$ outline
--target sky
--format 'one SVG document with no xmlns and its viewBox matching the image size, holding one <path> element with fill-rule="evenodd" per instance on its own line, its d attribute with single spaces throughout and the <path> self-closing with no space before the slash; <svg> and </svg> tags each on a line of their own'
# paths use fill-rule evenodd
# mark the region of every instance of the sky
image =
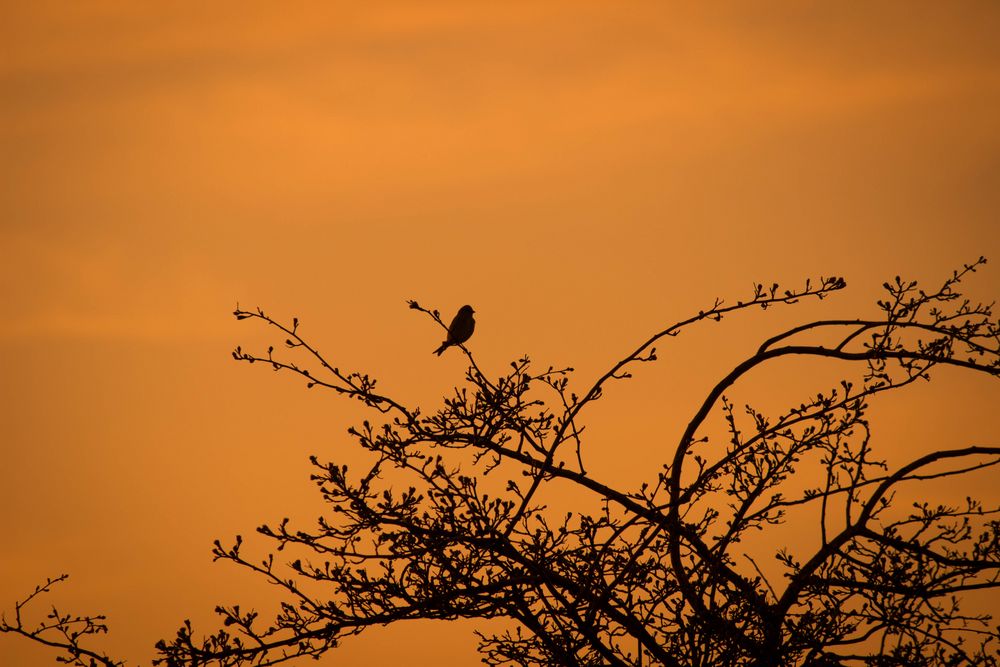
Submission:
<svg viewBox="0 0 1000 667">
<path fill-rule="evenodd" d="M 1000 9 L 992 2 L 757 3 L 463 2 L 6 3 L 0 10 L 0 384 L 3 464 L 0 468 L 0 605 L 5 609 L 47 575 L 71 573 L 52 601 L 74 611 L 107 613 L 113 630 L 102 646 L 133 664 L 149 664 L 153 644 L 191 617 L 207 631 L 213 605 L 268 594 L 258 583 L 210 559 L 210 543 L 290 515 L 308 523 L 323 508 L 309 481 L 308 455 L 360 461 L 345 433 L 358 410 L 283 377 L 232 362 L 230 349 L 273 343 L 260 328 L 229 315 L 236 304 L 303 321 L 304 333 L 341 364 L 372 373 L 405 400 L 430 407 L 462 378 L 460 355 L 431 356 L 441 333 L 404 304 L 409 298 L 449 314 L 470 302 L 479 323 L 470 347 L 495 374 L 525 352 L 542 365 L 573 365 L 584 385 L 651 333 L 722 298 L 745 297 L 754 281 L 797 284 L 807 277 L 843 275 L 849 288 L 827 302 L 749 315 L 686 336 L 594 408 L 590 467 L 621 484 L 632 484 L 665 455 L 700 397 L 763 338 L 808 318 L 871 315 L 883 281 L 897 274 L 932 283 L 983 254 L 992 260 L 969 287 L 986 301 L 1000 296 Z M 897 464 L 936 447 L 998 443 L 998 383 L 943 371 L 933 381 L 879 405 L 879 445 Z M 464 664 L 476 661 L 470 624 L 423 624 L 378 630 L 344 644 L 336 664 Z M 807 385 L 802 369 L 783 367 L 744 388 L 754 400 L 777 401 L 782 387 Z M 25 667 L 54 664 L 52 653 L 0 636 L 0 657 Z M 995 473 L 966 482 L 986 499 L 1000 500 Z"/>
</svg>

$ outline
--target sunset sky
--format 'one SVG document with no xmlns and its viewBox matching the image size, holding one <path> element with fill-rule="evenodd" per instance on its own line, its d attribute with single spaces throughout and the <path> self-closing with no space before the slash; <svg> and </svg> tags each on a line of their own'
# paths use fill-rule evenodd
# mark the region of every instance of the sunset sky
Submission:
<svg viewBox="0 0 1000 667">
<path fill-rule="evenodd" d="M 1000 299 L 1000 3 L 891 2 L 858 3 L 454 2 L 23 2 L 0 8 L 0 366 L 3 370 L 0 487 L 0 610 L 50 575 L 71 574 L 50 600 L 72 611 L 108 614 L 112 633 L 100 646 L 131 664 L 149 665 L 154 641 L 172 635 L 185 617 L 213 630 L 215 604 L 268 599 L 268 587 L 210 558 L 211 543 L 290 516 L 306 524 L 324 509 L 308 478 L 310 453 L 348 463 L 362 460 L 344 432 L 360 415 L 355 407 L 263 369 L 234 363 L 230 350 L 279 342 L 230 315 L 236 304 L 303 321 L 303 333 L 339 364 L 377 376 L 384 391 L 429 408 L 462 378 L 460 354 L 431 355 L 441 333 L 404 304 L 408 298 L 450 314 L 470 302 L 479 321 L 470 348 L 493 375 L 525 352 L 541 365 L 573 365 L 584 385 L 651 333 L 722 298 L 746 298 L 754 281 L 796 284 L 808 276 L 844 275 L 849 288 L 829 301 L 743 315 L 672 341 L 630 384 L 618 387 L 591 413 L 590 467 L 617 484 L 634 485 L 669 456 L 686 420 L 711 385 L 767 336 L 810 317 L 872 316 L 881 283 L 897 274 L 932 283 L 983 254 L 992 261 L 968 285 L 978 299 Z M 932 383 L 897 395 L 876 408 L 874 445 L 895 465 L 935 448 L 1000 442 L 1000 382 L 939 370 Z M 470 624 L 423 624 L 378 630 L 349 642 L 320 664 L 468 664 L 477 661 Z M 778 401 L 779 387 L 810 387 L 791 364 L 747 387 L 742 400 Z M 0 663 L 29 667 L 53 664 L 55 653 L 0 635 Z M 996 472 L 969 479 L 960 490 L 999 502 Z"/>
</svg>

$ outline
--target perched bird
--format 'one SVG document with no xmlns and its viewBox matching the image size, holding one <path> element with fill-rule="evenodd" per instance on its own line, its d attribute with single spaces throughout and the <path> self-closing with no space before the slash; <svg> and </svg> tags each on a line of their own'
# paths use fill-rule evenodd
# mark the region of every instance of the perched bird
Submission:
<svg viewBox="0 0 1000 667">
<path fill-rule="evenodd" d="M 447 338 L 434 353 L 440 356 L 449 346 L 461 344 L 468 340 L 473 333 L 475 326 L 475 321 L 473 317 L 474 309 L 468 305 L 464 305 L 460 309 L 452 321 L 448 329 Z"/>
</svg>

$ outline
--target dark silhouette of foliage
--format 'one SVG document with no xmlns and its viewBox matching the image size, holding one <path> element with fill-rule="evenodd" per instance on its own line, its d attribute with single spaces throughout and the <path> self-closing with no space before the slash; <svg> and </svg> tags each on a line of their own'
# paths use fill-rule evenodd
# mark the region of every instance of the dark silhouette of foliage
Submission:
<svg viewBox="0 0 1000 667">
<path fill-rule="evenodd" d="M 714 305 L 649 337 L 581 393 L 571 387 L 572 368 L 536 370 L 526 356 L 513 362 L 505 375 L 489 378 L 464 345 L 469 365 L 462 384 L 432 413 L 407 405 L 378 390 L 375 379 L 331 363 L 301 335 L 298 318 L 285 325 L 260 310 L 237 309 L 234 316 L 272 328 L 284 339 L 285 351 L 249 352 L 237 346 L 233 358 L 300 376 L 308 385 L 358 400 L 380 417 L 348 431 L 371 456 L 371 465 L 359 471 L 313 456 L 314 480 L 329 510 L 310 528 L 295 527 L 288 519 L 257 530 L 276 546 L 265 558 L 245 554 L 241 540 L 215 543 L 214 556 L 250 570 L 283 591 L 280 612 L 268 621 L 241 605 L 219 606 L 223 629 L 202 637 L 186 622 L 172 639 L 158 642 L 156 665 L 271 665 L 302 656 L 319 656 L 369 627 L 408 619 L 507 618 L 509 630 L 479 635 L 483 661 L 491 665 L 996 665 L 1000 631 L 991 618 L 962 612 L 962 592 L 1000 588 L 1000 510 L 971 499 L 953 507 L 921 501 L 904 510 L 892 503 L 898 490 L 923 481 L 978 472 L 1000 464 L 1000 446 L 975 445 L 932 451 L 892 471 L 875 453 L 867 418 L 870 399 L 926 378 L 939 365 L 1000 377 L 1000 326 L 989 305 L 970 302 L 959 291 L 961 281 L 986 262 L 981 257 L 930 292 L 899 278 L 886 284 L 878 318 L 817 320 L 768 338 L 710 390 L 663 461 L 648 462 L 649 478 L 636 488 L 614 488 L 585 467 L 583 412 L 613 385 L 657 358 L 656 346 L 690 327 L 742 311 L 826 297 L 846 286 L 842 278 L 826 278 L 789 291 L 757 284 L 748 300 Z M 752 406 L 739 407 L 726 395 L 736 381 L 768 362 L 791 356 L 842 361 L 847 379 L 774 417 Z M 814 518 L 815 545 L 775 550 L 783 573 L 772 577 L 740 545 L 788 520 L 791 512 Z M 592 499 L 594 511 L 555 512 L 542 499 L 547 486 L 559 484 Z M 438 312 L 411 301 L 409 305 L 446 329 Z M 75 635 L 59 645 L 80 661 Z M 725 427 L 714 432 L 707 422 L 714 413 Z M 45 627 L 27 635 L 42 642 Z"/>
</svg>

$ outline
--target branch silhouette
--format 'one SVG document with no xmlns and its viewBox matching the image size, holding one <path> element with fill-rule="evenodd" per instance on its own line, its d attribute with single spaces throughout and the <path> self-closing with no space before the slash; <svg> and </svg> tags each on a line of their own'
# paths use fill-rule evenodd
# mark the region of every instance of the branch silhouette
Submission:
<svg viewBox="0 0 1000 667">
<path fill-rule="evenodd" d="M 107 633 L 106 617 L 99 615 L 78 615 L 60 612 L 55 606 L 51 606 L 44 620 L 34 624 L 27 624 L 22 615 L 25 608 L 38 597 L 50 592 L 54 586 L 68 580 L 68 575 L 63 574 L 56 577 L 46 579 L 45 583 L 37 586 L 30 594 L 15 603 L 12 621 L 8 621 L 6 614 L 0 616 L 0 634 L 8 633 L 24 637 L 39 644 L 58 650 L 57 662 L 80 667 L 122 667 L 125 662 L 115 660 L 104 654 L 84 647 L 81 643 L 93 636 Z"/>
<path fill-rule="evenodd" d="M 585 465 L 587 408 L 642 367 L 658 360 L 657 348 L 686 330 L 748 311 L 825 298 L 847 286 L 840 277 L 823 278 L 789 290 L 757 284 L 745 300 L 713 305 L 651 335 L 578 393 L 572 386 L 573 368 L 535 368 L 527 356 L 514 360 L 502 376 L 487 375 L 467 345 L 456 344 L 469 363 L 462 382 L 432 413 L 394 398 L 366 373 L 346 370 L 302 337 L 298 318 L 285 325 L 260 309 L 235 309 L 235 318 L 259 323 L 284 340 L 284 352 L 234 349 L 234 359 L 295 376 L 314 388 L 359 401 L 377 417 L 347 431 L 372 458 L 360 471 L 313 455 L 313 480 L 328 509 L 311 527 L 296 527 L 289 518 L 257 529 L 274 547 L 266 556 L 246 554 L 242 538 L 214 542 L 213 555 L 275 585 L 284 594 L 279 613 L 265 620 L 256 609 L 236 604 L 216 607 L 222 627 L 202 636 L 186 620 L 174 637 L 158 642 L 155 665 L 270 665 L 324 654 L 369 627 L 413 619 L 508 619 L 507 630 L 478 633 L 483 662 L 490 665 L 996 665 L 1000 631 L 989 616 L 962 612 L 961 594 L 1000 587 L 1000 509 L 970 498 L 955 507 L 918 501 L 906 510 L 895 505 L 896 495 L 926 481 L 994 471 L 1000 460 L 1000 446 L 979 444 L 937 449 L 893 470 L 877 456 L 867 417 L 870 401 L 928 378 L 936 367 L 1000 377 L 1000 326 L 990 304 L 972 303 L 960 291 L 962 282 L 986 263 L 981 257 L 929 291 L 898 277 L 884 284 L 879 318 L 813 320 L 770 337 L 714 385 L 647 479 L 634 488 L 617 488 Z M 729 397 L 735 383 L 762 366 L 787 358 L 835 361 L 844 367 L 843 381 L 775 415 Z M 743 544 L 790 519 L 792 511 L 815 526 L 816 544 L 775 550 L 780 574 L 768 574 Z M 590 501 L 561 514 L 547 506 L 543 495 L 553 484 L 570 485 Z M 409 300 L 408 305 L 447 331 L 439 312 Z"/>
</svg>

